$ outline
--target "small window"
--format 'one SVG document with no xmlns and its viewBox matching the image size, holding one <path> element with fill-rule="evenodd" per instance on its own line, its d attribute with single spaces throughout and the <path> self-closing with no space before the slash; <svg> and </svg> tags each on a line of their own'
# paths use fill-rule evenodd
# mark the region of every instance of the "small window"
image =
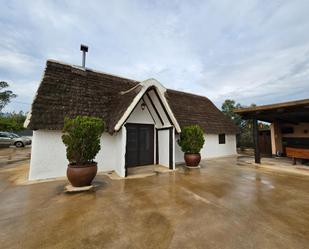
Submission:
<svg viewBox="0 0 309 249">
<path fill-rule="evenodd" d="M 226 143 L 225 134 L 220 134 L 218 135 L 219 139 L 219 144 L 225 144 Z"/>
</svg>

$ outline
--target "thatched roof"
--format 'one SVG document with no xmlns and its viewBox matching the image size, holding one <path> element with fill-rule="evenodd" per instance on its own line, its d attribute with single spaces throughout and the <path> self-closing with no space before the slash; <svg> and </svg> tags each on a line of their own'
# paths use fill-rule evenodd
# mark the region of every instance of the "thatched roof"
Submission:
<svg viewBox="0 0 309 249">
<path fill-rule="evenodd" d="M 175 116 L 181 127 L 194 124 L 200 125 L 206 133 L 211 133 L 218 134 L 222 133 L 231 134 L 235 134 L 237 130 L 233 122 L 219 110 L 208 98 L 201 96 L 183 92 L 168 89 L 166 93 L 166 97 L 171 108 Z"/>
<path fill-rule="evenodd" d="M 43 129 L 58 130 L 62 129 L 65 116 L 72 117 L 79 115 L 85 115 L 103 118 L 106 123 L 108 133 L 113 133 L 115 125 L 123 115 L 136 96 L 142 89 L 140 82 L 88 69 L 85 69 L 55 61 L 48 60 L 47 63 L 44 76 L 32 105 L 32 109 L 29 118 L 27 127 L 34 130 L 39 129 Z M 181 126 L 192 124 L 198 124 L 203 128 L 206 133 L 236 133 L 236 128 L 230 120 L 219 110 L 215 106 L 208 98 L 168 89 L 164 94 L 176 119 Z"/>
</svg>

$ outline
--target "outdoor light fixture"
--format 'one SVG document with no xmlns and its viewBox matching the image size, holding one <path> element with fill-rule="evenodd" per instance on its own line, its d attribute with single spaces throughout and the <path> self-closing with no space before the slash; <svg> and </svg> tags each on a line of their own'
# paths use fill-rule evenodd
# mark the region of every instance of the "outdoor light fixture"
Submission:
<svg viewBox="0 0 309 249">
<path fill-rule="evenodd" d="M 141 105 L 141 109 L 144 110 L 146 106 L 147 105 L 143 102 Z"/>
</svg>

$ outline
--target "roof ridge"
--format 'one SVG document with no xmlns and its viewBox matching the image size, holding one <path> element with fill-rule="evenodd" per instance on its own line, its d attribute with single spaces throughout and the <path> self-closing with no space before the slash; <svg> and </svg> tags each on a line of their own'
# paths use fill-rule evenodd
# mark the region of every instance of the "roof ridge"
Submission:
<svg viewBox="0 0 309 249">
<path fill-rule="evenodd" d="M 136 83 L 140 84 L 142 81 L 130 79 L 125 77 L 109 73 L 107 73 L 103 71 L 93 69 L 88 67 L 84 68 L 83 67 L 78 65 L 72 64 L 57 60 L 53 59 L 47 59 L 48 62 L 50 62 L 62 65 L 71 67 L 78 70 L 87 71 L 98 73 L 104 75 L 120 78 L 119 79 L 127 80 Z M 199 97 L 208 99 L 209 101 L 211 100 L 207 97 L 203 95 L 196 94 L 194 93 L 177 90 L 168 88 L 167 90 L 173 91 L 181 93 Z M 137 86 L 135 86 L 131 88 L 135 88 Z M 130 89 L 126 91 L 130 91 L 132 89 Z"/>
<path fill-rule="evenodd" d="M 127 90 L 123 91 L 120 92 L 121 95 L 124 95 L 134 90 L 139 86 L 142 84 L 136 84 L 136 85 Z"/>
<path fill-rule="evenodd" d="M 81 66 L 64 62 L 62 61 L 51 59 L 47 59 L 47 62 L 55 63 L 58 64 L 71 67 L 78 70 L 84 71 L 88 71 L 104 75 L 115 77 L 121 79 L 126 80 L 137 83 L 140 83 L 140 81 L 131 79 L 121 76 L 115 74 L 107 73 L 103 71 L 97 70 L 90 68 L 86 67 L 84 68 Z"/>
</svg>

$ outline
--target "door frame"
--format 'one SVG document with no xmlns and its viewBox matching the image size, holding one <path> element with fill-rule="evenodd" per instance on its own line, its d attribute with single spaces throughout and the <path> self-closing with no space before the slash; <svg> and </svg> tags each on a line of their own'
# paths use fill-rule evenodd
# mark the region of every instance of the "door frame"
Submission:
<svg viewBox="0 0 309 249">
<path fill-rule="evenodd" d="M 170 127 L 157 128 L 155 129 L 156 135 L 156 164 L 159 164 L 159 145 L 158 136 L 158 132 L 164 130 L 169 130 L 169 169 L 173 170 L 174 168 L 174 132 L 174 127 L 172 126 Z"/>
<path fill-rule="evenodd" d="M 155 152 L 156 148 L 155 145 L 156 141 L 156 137 L 155 133 L 156 131 L 155 126 L 154 124 L 138 123 L 126 123 L 125 126 L 127 129 L 127 126 L 143 126 L 152 127 L 153 132 L 152 135 L 153 146 L 152 144 L 153 151 L 151 155 L 152 155 L 152 161 L 154 165 L 155 163 Z M 125 176 L 127 176 L 127 169 L 131 167 L 132 167 L 147 166 L 145 165 L 140 165 L 132 166 L 128 167 L 127 164 L 127 145 L 128 133 L 126 136 L 126 144 L 125 161 Z M 151 165 L 150 163 L 149 165 Z"/>
</svg>

